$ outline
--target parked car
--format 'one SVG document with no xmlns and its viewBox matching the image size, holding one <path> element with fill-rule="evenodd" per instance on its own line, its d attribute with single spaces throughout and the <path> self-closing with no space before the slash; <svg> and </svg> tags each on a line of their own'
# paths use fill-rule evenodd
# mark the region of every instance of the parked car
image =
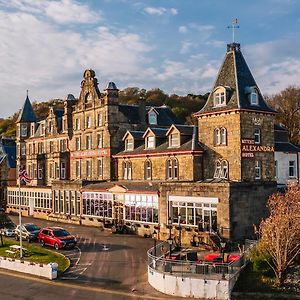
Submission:
<svg viewBox="0 0 300 300">
<path fill-rule="evenodd" d="M 75 247 L 77 241 L 75 236 L 71 235 L 68 231 L 60 227 L 48 227 L 41 229 L 38 235 L 38 239 L 42 246 L 48 245 L 53 247 L 57 250 L 63 248 L 71 248 Z"/>
<path fill-rule="evenodd" d="M 7 237 L 11 237 L 15 236 L 15 232 L 16 226 L 14 223 L 9 223 L 5 225 L 4 226 L 4 227 L 0 229 L 0 233 L 5 236 Z"/>
<path fill-rule="evenodd" d="M 38 226 L 32 223 L 26 223 L 21 225 L 22 237 L 23 239 L 28 241 L 29 242 L 35 241 L 37 240 L 40 229 Z M 15 239 L 18 240 L 19 240 L 20 236 L 20 225 L 18 225 L 15 230 Z"/>
</svg>

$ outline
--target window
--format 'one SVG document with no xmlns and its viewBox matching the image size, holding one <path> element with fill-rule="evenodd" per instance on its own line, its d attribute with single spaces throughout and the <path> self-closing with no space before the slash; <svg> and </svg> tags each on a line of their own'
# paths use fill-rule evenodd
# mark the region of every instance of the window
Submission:
<svg viewBox="0 0 300 300">
<path fill-rule="evenodd" d="M 226 179 L 228 179 L 228 162 L 225 160 L 224 159 L 221 163 L 221 178 Z"/>
<path fill-rule="evenodd" d="M 86 175 L 87 177 L 91 177 L 91 161 L 87 160 L 86 163 Z"/>
<path fill-rule="evenodd" d="M 124 161 L 123 164 L 123 179 L 131 180 L 132 178 L 132 165 L 130 161 Z"/>
<path fill-rule="evenodd" d="M 219 161 L 217 161 L 215 165 L 214 179 L 215 178 L 221 178 L 221 162 Z"/>
<path fill-rule="evenodd" d="M 178 160 L 176 159 L 170 159 L 166 161 L 166 175 L 167 179 L 178 179 L 179 177 L 178 164 Z"/>
<path fill-rule="evenodd" d="M 251 105 L 258 105 L 258 95 L 256 90 L 253 90 L 250 94 L 250 101 Z"/>
<path fill-rule="evenodd" d="M 132 151 L 134 148 L 134 140 L 130 138 L 129 138 L 125 140 L 125 150 L 128 151 Z"/>
<path fill-rule="evenodd" d="M 60 170 L 59 165 L 56 161 L 55 164 L 55 178 L 58 179 L 60 178 Z"/>
<path fill-rule="evenodd" d="M 60 142 L 60 150 L 61 152 L 65 152 L 67 149 L 66 144 L 66 140 L 65 139 L 61 139 Z"/>
<path fill-rule="evenodd" d="M 290 178 L 295 177 L 295 172 L 296 174 L 295 169 L 295 165 L 296 167 L 295 161 L 289 161 L 289 176 Z"/>
<path fill-rule="evenodd" d="M 65 162 L 61 162 L 61 179 L 66 179 L 66 163 Z"/>
<path fill-rule="evenodd" d="M 180 141 L 179 134 L 177 133 L 172 133 L 174 134 L 170 134 L 169 139 L 169 147 L 176 147 L 180 146 Z"/>
<path fill-rule="evenodd" d="M 43 167 L 41 163 L 39 163 L 38 166 L 38 179 L 43 179 Z"/>
<path fill-rule="evenodd" d="M 21 155 L 24 156 L 26 155 L 26 145 L 24 144 L 19 145 L 21 146 Z"/>
<path fill-rule="evenodd" d="M 151 180 L 152 178 L 152 165 L 150 160 L 146 160 L 148 161 L 145 161 L 144 170 L 144 178 L 147 180 Z"/>
<path fill-rule="evenodd" d="M 81 148 L 81 141 L 80 137 L 76 137 L 75 140 L 75 150 L 80 150 Z"/>
<path fill-rule="evenodd" d="M 86 118 L 86 128 L 91 128 L 91 118 L 92 117 L 88 116 Z"/>
<path fill-rule="evenodd" d="M 255 179 L 261 179 L 261 161 L 255 161 Z"/>
<path fill-rule="evenodd" d="M 97 146 L 98 148 L 102 148 L 103 146 L 103 133 L 99 133 L 98 135 L 97 133 Z"/>
<path fill-rule="evenodd" d="M 97 169 L 98 177 L 102 177 L 103 175 L 103 166 L 102 159 L 99 159 L 97 163 Z"/>
<path fill-rule="evenodd" d="M 156 112 L 152 111 L 151 110 L 148 114 L 148 118 L 150 126 L 151 125 L 157 125 L 157 116 Z"/>
<path fill-rule="evenodd" d="M 83 192 L 82 195 L 82 211 L 83 215 L 98 216 L 104 218 L 112 218 L 113 216 L 112 212 L 113 200 L 113 195 L 109 193 L 89 192 Z M 78 205 L 77 213 L 80 213 L 80 194 L 77 201 Z"/>
<path fill-rule="evenodd" d="M 27 135 L 27 124 L 21 124 L 21 137 L 26 137 Z"/>
<path fill-rule="evenodd" d="M 223 92 L 216 92 L 214 95 L 214 105 L 217 106 L 224 106 L 226 104 L 225 91 L 221 91 Z"/>
<path fill-rule="evenodd" d="M 102 114 L 100 113 L 98 113 L 97 118 L 97 124 L 98 126 L 102 126 L 103 124 Z"/>
<path fill-rule="evenodd" d="M 147 137 L 146 138 L 146 149 L 156 148 L 155 147 L 155 137 L 153 136 L 149 136 Z"/>
<path fill-rule="evenodd" d="M 31 136 L 33 136 L 35 132 L 35 124 L 31 124 Z"/>
<path fill-rule="evenodd" d="M 53 170 L 53 165 L 51 162 L 49 165 L 49 177 L 52 178 L 53 178 L 53 173 L 54 175 Z"/>
<path fill-rule="evenodd" d="M 54 152 L 54 142 L 52 141 L 50 141 L 49 147 L 50 153 Z"/>
<path fill-rule="evenodd" d="M 92 149 L 92 139 L 91 135 L 87 135 L 86 138 L 86 149 Z"/>
<path fill-rule="evenodd" d="M 221 128 L 220 133 L 220 144 L 222 145 L 226 145 L 226 130 L 225 128 Z"/>
<path fill-rule="evenodd" d="M 278 176 L 278 162 L 279 161 L 275 160 L 275 177 L 277 180 Z"/>
<path fill-rule="evenodd" d="M 80 177 L 81 175 L 80 161 L 76 161 L 76 177 Z"/>
<path fill-rule="evenodd" d="M 52 133 L 50 134 L 54 133 L 54 126 L 52 121 L 49 121 L 48 125 L 49 129 L 49 133 Z"/>
<path fill-rule="evenodd" d="M 260 144 L 261 142 L 261 130 L 259 128 L 255 128 L 254 131 L 254 141 L 256 144 Z"/>
<path fill-rule="evenodd" d="M 76 118 L 78 119 L 75 119 L 75 130 L 80 130 L 80 119 Z"/>
<path fill-rule="evenodd" d="M 219 145 L 221 140 L 221 135 L 219 127 L 218 129 L 217 127 L 214 131 L 214 143 L 215 145 Z"/>
</svg>

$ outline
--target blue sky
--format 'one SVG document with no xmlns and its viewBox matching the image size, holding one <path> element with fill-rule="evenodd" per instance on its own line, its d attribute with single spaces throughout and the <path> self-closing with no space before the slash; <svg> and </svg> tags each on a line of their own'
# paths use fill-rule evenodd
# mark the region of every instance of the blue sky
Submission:
<svg viewBox="0 0 300 300">
<path fill-rule="evenodd" d="M 241 43 L 243 54 L 263 94 L 270 94 L 278 92 L 292 84 L 299 86 L 300 70 L 300 0 L 254 0 L 250 1 L 198 0 L 88 0 L 84 1 L 76 0 L 0 0 L 0 89 L 1 117 L 7 117 L 20 109 L 23 104 L 28 88 L 31 101 L 45 101 L 56 98 L 64 99 L 69 92 L 78 97 L 83 73 L 88 67 L 95 70 L 100 90 L 104 89 L 108 81 L 114 81 L 119 89 L 132 86 L 149 89 L 158 87 L 168 93 L 176 93 L 182 95 L 189 93 L 199 94 L 210 91 L 226 50 L 226 44 L 232 41 L 232 31 L 226 27 L 237 17 L 240 21 L 240 27 L 236 32 L 236 40 Z"/>
</svg>

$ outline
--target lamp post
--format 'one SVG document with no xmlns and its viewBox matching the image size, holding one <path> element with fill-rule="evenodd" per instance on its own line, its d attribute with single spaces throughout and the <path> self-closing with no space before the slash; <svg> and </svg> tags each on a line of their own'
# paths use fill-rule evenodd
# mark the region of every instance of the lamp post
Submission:
<svg viewBox="0 0 300 300">
<path fill-rule="evenodd" d="M 226 242 L 222 242 L 220 243 L 221 249 L 222 259 L 222 263 L 224 263 L 224 252 L 226 244 Z"/>
<path fill-rule="evenodd" d="M 156 253 L 157 255 L 156 250 L 156 237 L 157 233 L 154 229 L 154 231 L 152 235 L 154 240 L 154 256 L 156 259 Z"/>
<path fill-rule="evenodd" d="M 179 213 L 178 218 L 178 223 L 179 229 L 178 227 L 179 231 L 179 249 L 181 249 L 181 228 L 182 230 L 181 225 L 181 216 Z"/>
<path fill-rule="evenodd" d="M 169 255 L 171 258 L 172 247 L 171 249 L 172 243 L 171 231 L 172 227 L 172 218 L 170 217 L 168 218 L 169 232 L 169 236 L 168 240 L 169 246 Z"/>
</svg>

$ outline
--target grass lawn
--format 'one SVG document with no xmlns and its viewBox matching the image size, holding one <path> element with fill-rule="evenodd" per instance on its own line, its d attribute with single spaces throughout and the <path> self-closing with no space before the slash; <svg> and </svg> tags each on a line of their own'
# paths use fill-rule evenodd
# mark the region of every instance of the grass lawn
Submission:
<svg viewBox="0 0 300 300">
<path fill-rule="evenodd" d="M 235 285 L 233 292 L 250 293 L 255 293 L 282 294 L 282 293 L 291 295 L 296 294 L 292 291 L 287 291 L 275 286 L 275 277 L 270 274 L 262 274 L 261 272 L 253 270 L 253 265 L 251 261 L 241 273 Z M 243 298 L 244 300 L 249 298 Z"/>
<path fill-rule="evenodd" d="M 23 241 L 23 247 L 27 249 L 26 255 L 22 258 L 26 261 L 29 261 L 39 263 L 47 264 L 51 262 L 56 262 L 58 265 L 58 275 L 62 274 L 69 266 L 69 260 L 65 257 L 57 252 L 49 249 L 43 248 L 39 245 L 34 243 L 30 243 Z M 19 245 L 19 242 L 14 240 L 15 239 L 7 238 L 3 237 L 4 246 L 2 247 L 0 241 L 0 256 L 13 257 L 9 254 L 4 250 L 10 250 L 9 246 L 14 245 Z"/>
</svg>

